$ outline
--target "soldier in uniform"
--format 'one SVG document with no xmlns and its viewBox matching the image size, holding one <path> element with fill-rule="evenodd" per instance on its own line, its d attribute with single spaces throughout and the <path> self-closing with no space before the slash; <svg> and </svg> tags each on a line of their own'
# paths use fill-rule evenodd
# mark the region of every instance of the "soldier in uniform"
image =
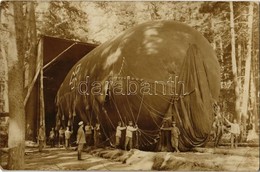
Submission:
<svg viewBox="0 0 260 172">
<path fill-rule="evenodd" d="M 86 141 L 86 145 L 89 146 L 91 145 L 92 135 L 92 131 L 93 127 L 91 126 L 89 122 L 88 121 L 85 127 L 85 131 Z"/>
<path fill-rule="evenodd" d="M 78 160 L 82 160 L 81 157 L 81 153 L 83 149 L 84 145 L 86 142 L 86 140 L 83 128 L 83 121 L 81 121 L 78 123 L 79 127 L 77 133 L 77 139 L 76 143 L 78 144 Z"/>
<path fill-rule="evenodd" d="M 38 137 L 39 145 L 39 152 L 42 152 L 42 150 L 44 146 L 45 135 L 44 132 L 43 125 L 41 125 L 39 129 Z"/>
<path fill-rule="evenodd" d="M 174 120 L 172 123 L 173 128 L 172 126 L 171 133 L 171 142 L 173 149 L 174 147 L 176 151 L 179 152 L 180 152 L 178 148 L 178 143 L 180 132 L 177 126 L 176 127 L 176 123 Z"/>
<path fill-rule="evenodd" d="M 100 134 L 100 125 L 101 124 L 97 123 L 96 124 L 93 130 L 94 130 L 94 146 L 98 147 L 99 145 L 101 132 Z"/>
<path fill-rule="evenodd" d="M 65 148 L 68 149 L 70 145 L 70 139 L 71 135 L 73 132 L 69 130 L 69 128 L 68 126 L 65 132 Z"/>
<path fill-rule="evenodd" d="M 229 120 L 225 118 L 225 121 L 231 126 L 229 131 L 231 134 L 231 148 L 234 148 L 234 141 L 235 143 L 235 148 L 237 148 L 238 144 L 238 138 L 240 134 L 240 127 L 235 118 L 233 122 L 233 123 L 229 121 Z"/>
<path fill-rule="evenodd" d="M 219 106 L 216 113 L 214 124 L 215 122 L 216 131 L 216 135 L 214 145 L 214 147 L 218 147 L 219 145 L 219 143 L 223 134 L 224 130 L 224 120 L 222 116 L 219 111 Z"/>
<path fill-rule="evenodd" d="M 166 130 L 171 131 L 171 144 L 174 149 L 178 152 L 180 152 L 178 148 L 178 143 L 180 132 L 177 126 L 176 127 L 176 123 L 174 120 L 172 123 L 172 127 L 166 128 L 165 129 L 162 125 L 161 130 Z"/>
<path fill-rule="evenodd" d="M 49 140 L 52 148 L 53 147 L 55 146 L 55 133 L 54 128 L 52 128 L 49 135 Z"/>
<path fill-rule="evenodd" d="M 63 128 L 64 127 L 60 127 L 59 132 L 59 146 L 62 145 L 63 147 L 64 143 L 64 136 L 65 132 Z"/>
<path fill-rule="evenodd" d="M 134 128 L 133 125 L 132 121 L 129 121 L 129 124 L 126 128 L 126 134 L 125 145 L 125 149 L 126 151 L 129 144 L 129 149 L 132 149 L 133 145 L 133 138 L 132 140 L 133 136 L 133 132 L 137 130 L 138 129 L 137 124 Z"/>
<path fill-rule="evenodd" d="M 122 134 L 122 130 L 125 130 L 126 128 L 127 127 L 123 127 L 121 121 L 120 122 L 119 120 L 118 125 L 116 129 L 116 140 L 115 144 L 118 149 L 120 147 L 120 143 Z"/>
</svg>

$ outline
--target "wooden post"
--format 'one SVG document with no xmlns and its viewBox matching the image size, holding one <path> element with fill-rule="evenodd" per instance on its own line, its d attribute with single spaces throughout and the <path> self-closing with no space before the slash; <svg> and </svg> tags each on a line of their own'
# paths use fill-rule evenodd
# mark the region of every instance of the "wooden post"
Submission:
<svg viewBox="0 0 260 172">
<path fill-rule="evenodd" d="M 41 60 L 40 63 L 41 64 L 40 67 L 41 68 L 40 71 L 40 125 L 43 125 L 43 128 L 45 132 L 44 133 L 46 136 L 45 121 L 45 112 L 44 101 L 44 97 L 43 82 L 43 58 L 39 59 Z M 41 46 L 43 46 L 42 44 Z"/>
</svg>

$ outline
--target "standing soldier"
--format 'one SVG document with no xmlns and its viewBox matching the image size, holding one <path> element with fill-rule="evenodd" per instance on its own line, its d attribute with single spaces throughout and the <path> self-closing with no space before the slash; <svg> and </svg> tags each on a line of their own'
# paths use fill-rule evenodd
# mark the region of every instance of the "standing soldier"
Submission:
<svg viewBox="0 0 260 172">
<path fill-rule="evenodd" d="M 177 126 L 176 127 L 176 123 L 174 120 L 172 123 L 173 128 L 172 126 L 171 133 L 171 142 L 173 149 L 174 147 L 176 151 L 179 152 L 180 152 L 178 148 L 178 143 L 180 132 Z"/>
<path fill-rule="evenodd" d="M 39 147 L 39 152 L 42 152 L 42 150 L 44 146 L 45 135 L 44 132 L 43 125 L 41 125 L 39 129 L 38 137 Z"/>
<path fill-rule="evenodd" d="M 82 160 L 81 157 L 81 153 L 83 149 L 84 145 L 86 142 L 86 140 L 83 128 L 83 121 L 81 121 L 78 123 L 79 127 L 77 133 L 77 142 L 76 142 L 78 145 L 78 160 Z"/>
<path fill-rule="evenodd" d="M 87 125 L 85 127 L 85 131 L 86 141 L 86 145 L 89 146 L 91 145 L 92 135 L 92 131 L 93 127 L 89 125 L 91 124 L 88 122 L 87 121 Z"/>
<path fill-rule="evenodd" d="M 126 133 L 125 146 L 125 150 L 127 150 L 127 146 L 129 145 L 129 149 L 132 149 L 133 142 L 132 137 L 133 139 L 133 132 L 137 130 L 138 129 L 137 124 L 134 128 L 132 125 L 133 125 L 132 121 L 129 121 L 129 124 L 126 128 Z"/>
<path fill-rule="evenodd" d="M 116 129 L 116 143 L 115 141 L 116 148 L 119 148 L 120 147 L 120 143 L 122 134 L 122 130 L 125 130 L 127 128 L 123 126 L 122 125 L 122 124 L 119 120 L 118 125 Z"/>
<path fill-rule="evenodd" d="M 99 145 L 100 135 L 101 135 L 100 130 L 100 124 L 98 123 L 97 122 L 94 128 L 94 146 L 98 147 L 97 146 Z"/>
<path fill-rule="evenodd" d="M 167 146 L 168 140 L 170 140 L 168 133 L 165 128 L 167 128 L 166 125 L 167 125 L 167 121 L 168 120 L 164 119 L 163 120 L 160 130 L 161 128 L 160 135 L 160 143 L 159 147 L 160 145 L 159 150 L 162 151 L 167 151 Z"/>
<path fill-rule="evenodd" d="M 214 145 L 214 147 L 218 147 L 219 145 L 219 143 L 223 134 L 224 130 L 224 123 L 223 118 L 220 112 L 220 109 L 218 105 L 217 104 L 214 108 L 214 109 L 216 115 L 214 121 L 214 123 L 216 131 L 216 135 Z"/>
<path fill-rule="evenodd" d="M 32 130 L 30 126 L 30 124 L 27 124 L 26 134 L 27 136 L 27 140 L 32 140 L 33 131 Z"/>
<path fill-rule="evenodd" d="M 70 131 L 69 132 L 69 127 L 68 126 L 65 132 L 65 148 L 68 149 L 70 145 L 70 140 L 71 134 L 74 132 Z"/>
<path fill-rule="evenodd" d="M 232 148 L 234 147 L 234 143 L 235 141 L 235 148 L 237 148 L 238 142 L 238 138 L 240 133 L 240 129 L 239 125 L 236 120 L 235 118 L 233 122 L 233 123 L 229 121 L 225 118 L 226 122 L 231 126 L 229 131 L 231 134 L 231 148 Z"/>
<path fill-rule="evenodd" d="M 53 127 L 50 132 L 49 139 L 51 146 L 52 147 L 54 147 L 55 139 L 55 132 Z"/>
<path fill-rule="evenodd" d="M 65 130 L 64 132 L 63 127 L 60 127 L 59 134 L 59 146 L 62 145 L 64 145 L 64 136 Z"/>
<path fill-rule="evenodd" d="M 168 128 L 163 128 L 162 126 L 161 130 L 167 130 L 171 131 L 171 144 L 174 149 L 178 152 L 180 152 L 178 148 L 178 143 L 180 132 L 177 126 L 176 127 L 176 123 L 174 120 L 172 123 L 172 127 Z"/>
</svg>

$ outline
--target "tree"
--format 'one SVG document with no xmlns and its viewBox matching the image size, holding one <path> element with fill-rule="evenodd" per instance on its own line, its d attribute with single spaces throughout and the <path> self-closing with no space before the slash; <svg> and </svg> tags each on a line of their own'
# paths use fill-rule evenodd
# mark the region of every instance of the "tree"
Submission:
<svg viewBox="0 0 260 172">
<path fill-rule="evenodd" d="M 1 65 L 0 72 L 0 113 L 0 117 L 1 115 L 5 116 L 9 112 L 8 93 L 8 71 L 7 62 L 6 49 L 7 37 L 8 29 L 4 23 L 2 18 L 4 17 L 4 12 L 6 11 L 7 5 L 6 3 L 1 3 L 0 6 L 1 10 L 0 19 L 1 26 L 0 24 L 0 35 L 1 33 L 0 41 L 0 67 Z"/>
<path fill-rule="evenodd" d="M 251 67 L 252 51 L 252 36 L 253 18 L 253 13 L 254 3 L 252 2 L 251 1 L 249 5 L 248 22 L 248 33 L 247 50 L 247 55 L 245 67 L 245 74 L 244 78 L 245 78 L 243 89 L 242 109 L 242 121 L 245 128 L 246 122 L 246 118 L 248 114 L 247 115 L 248 107 L 249 94 L 250 76 Z"/>
<path fill-rule="evenodd" d="M 23 12 L 23 2 L 13 2 L 8 4 L 10 13 L 8 17 L 9 38 L 7 58 L 8 62 L 8 72 L 9 104 L 10 108 L 9 115 L 9 129 L 8 144 L 9 150 L 8 169 L 23 169 L 24 164 L 25 136 L 25 114 L 23 102 L 24 94 L 23 86 L 24 82 L 23 78 L 24 54 L 24 41 L 23 37 L 24 33 L 23 26 L 24 17 Z"/>
<path fill-rule="evenodd" d="M 235 31 L 234 18 L 233 1 L 229 2 L 230 10 L 230 20 L 231 38 L 231 52 L 232 66 L 233 82 L 235 90 L 235 106 L 236 116 L 240 121 L 240 106 L 239 93 L 239 89 L 237 71 L 237 67 L 236 52 Z"/>
<path fill-rule="evenodd" d="M 43 17 L 44 23 L 39 23 L 38 26 L 40 29 L 40 33 L 46 35 L 52 36 L 69 39 L 80 41 L 85 41 L 85 43 L 88 39 L 87 36 L 88 30 L 86 29 L 87 23 L 87 14 L 83 11 L 80 8 L 80 2 L 74 3 L 76 2 L 60 1 L 52 1 L 54 2 L 49 2 L 49 6 L 47 12 L 43 14 L 45 15 Z M 39 2 L 39 6 L 41 5 Z"/>
<path fill-rule="evenodd" d="M 23 169 L 24 163 L 25 139 L 25 110 L 24 105 L 25 87 L 24 82 L 25 84 L 24 70 L 25 62 L 29 59 L 35 58 L 34 54 L 36 47 L 36 30 L 35 25 L 34 6 L 34 2 L 30 2 L 26 3 L 22 2 L 5 2 L 5 8 L 1 9 L 1 29 L 6 29 L 1 38 L 1 48 L 2 54 L 4 59 L 7 59 L 8 75 L 8 89 L 9 111 L 9 115 L 8 144 L 9 151 L 8 162 L 8 169 L 16 170 Z"/>
</svg>

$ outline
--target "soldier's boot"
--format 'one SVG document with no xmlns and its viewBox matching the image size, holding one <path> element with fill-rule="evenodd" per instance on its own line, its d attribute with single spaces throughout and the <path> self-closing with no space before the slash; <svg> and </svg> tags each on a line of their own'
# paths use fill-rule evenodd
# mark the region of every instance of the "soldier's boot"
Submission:
<svg viewBox="0 0 260 172">
<path fill-rule="evenodd" d="M 180 152 L 177 146 L 176 148 L 175 148 L 177 153 L 179 153 Z"/>
<path fill-rule="evenodd" d="M 81 160 L 81 153 L 82 152 L 78 151 L 78 160 Z"/>
</svg>

